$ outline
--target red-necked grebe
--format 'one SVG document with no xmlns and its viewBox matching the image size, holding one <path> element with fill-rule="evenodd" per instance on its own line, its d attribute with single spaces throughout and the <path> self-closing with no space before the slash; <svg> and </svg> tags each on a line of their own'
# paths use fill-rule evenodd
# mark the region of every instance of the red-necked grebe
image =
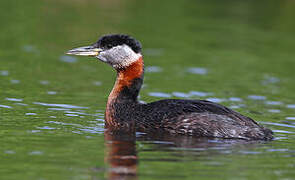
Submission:
<svg viewBox="0 0 295 180">
<path fill-rule="evenodd" d="M 234 138 L 250 140 L 272 140 L 272 131 L 260 125 L 250 118 L 242 115 L 222 105 L 204 100 L 194 100 L 166 99 L 145 104 L 138 102 L 138 95 L 143 82 L 144 72 L 144 68 L 143 57 L 141 53 L 141 45 L 139 41 L 127 35 L 119 34 L 107 35 L 100 38 L 97 42 L 90 46 L 83 47 L 72 49 L 66 53 L 71 55 L 92 56 L 112 66 L 117 72 L 117 78 L 114 86 L 108 98 L 105 114 L 105 124 L 107 129 L 122 130 L 134 130 L 144 132 L 162 131 L 177 134 L 207 137 L 228 138 Z"/>
</svg>

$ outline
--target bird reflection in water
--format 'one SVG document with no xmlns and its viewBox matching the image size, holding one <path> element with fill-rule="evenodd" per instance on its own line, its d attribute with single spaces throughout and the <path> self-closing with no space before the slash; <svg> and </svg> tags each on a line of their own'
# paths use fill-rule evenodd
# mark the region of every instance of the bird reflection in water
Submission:
<svg viewBox="0 0 295 180">
<path fill-rule="evenodd" d="M 250 149 L 259 146 L 263 141 L 261 143 L 257 143 L 257 141 L 249 141 L 233 139 L 224 139 L 200 137 L 198 138 L 190 136 L 185 136 L 173 135 L 159 131 L 151 134 L 143 134 L 135 136 L 135 132 L 122 132 L 107 130 L 105 133 L 105 144 L 107 148 L 105 161 L 109 166 L 107 173 L 108 179 L 115 180 L 120 179 L 138 179 L 137 166 L 139 161 L 139 157 L 137 155 L 136 144 L 136 140 L 143 144 L 154 144 L 152 150 L 150 145 L 149 147 L 149 151 L 166 151 L 170 153 L 176 152 L 175 159 L 169 159 L 175 161 L 182 161 L 183 152 L 187 150 L 186 156 L 193 156 L 190 158 L 198 161 L 201 155 L 203 157 L 214 156 L 218 156 L 218 154 L 224 154 L 225 151 L 233 151 L 241 149 Z M 163 161 L 163 159 L 158 159 L 159 161 Z M 153 156 L 151 159 L 155 160 Z M 196 157 L 196 153 L 198 154 Z"/>
<path fill-rule="evenodd" d="M 135 133 L 129 133 L 118 131 L 111 131 L 107 130 L 105 133 L 105 144 L 107 148 L 107 152 L 106 153 L 107 155 L 105 161 L 109 164 L 108 175 L 108 179 L 116 180 L 119 179 L 137 179 L 137 165 L 138 161 L 137 156 L 135 139 Z"/>
</svg>

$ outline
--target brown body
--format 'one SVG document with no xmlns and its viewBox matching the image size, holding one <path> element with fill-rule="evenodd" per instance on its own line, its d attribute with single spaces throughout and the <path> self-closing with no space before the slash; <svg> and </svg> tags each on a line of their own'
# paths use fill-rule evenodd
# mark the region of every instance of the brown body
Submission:
<svg viewBox="0 0 295 180">
<path fill-rule="evenodd" d="M 221 105 L 202 100 L 181 100 L 171 99 L 158 101 L 146 104 L 142 104 L 138 102 L 137 97 L 143 81 L 144 65 L 142 57 L 126 68 L 117 70 L 117 79 L 113 89 L 110 94 L 108 100 L 105 115 L 105 120 L 106 128 L 116 130 L 120 130 L 132 132 L 136 131 L 147 132 L 157 132 L 162 131 L 174 134 L 179 134 L 197 136 L 217 137 L 224 138 L 257 139 L 268 140 L 272 138 L 272 132 L 256 123 L 255 121 L 232 110 Z"/>
<path fill-rule="evenodd" d="M 117 79 L 113 89 L 110 94 L 107 103 L 105 114 L 105 126 L 110 130 L 130 132 L 138 131 L 151 132 L 164 132 L 201 137 L 236 138 L 250 140 L 272 140 L 272 131 L 260 125 L 250 118 L 219 104 L 204 100 L 194 100 L 166 99 L 145 104 L 139 103 L 138 96 L 143 82 L 144 70 L 144 66 L 141 51 L 141 45 L 139 41 L 127 35 L 118 34 L 104 35 L 94 44 L 90 46 L 77 48 L 69 51 L 68 54 L 89 56 L 94 56 L 100 60 L 112 66 L 117 72 Z"/>
</svg>

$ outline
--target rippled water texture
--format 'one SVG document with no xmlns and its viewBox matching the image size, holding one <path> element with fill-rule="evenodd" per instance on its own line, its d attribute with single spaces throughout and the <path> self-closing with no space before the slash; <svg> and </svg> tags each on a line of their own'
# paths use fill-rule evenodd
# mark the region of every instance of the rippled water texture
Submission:
<svg viewBox="0 0 295 180">
<path fill-rule="evenodd" d="M 128 0 L 100 0 L 96 1 L 84 0 L 39 0 L 13 1 L 0 2 L 0 133 L 0 179 L 34 179 L 38 180 L 63 179 L 113 179 L 117 177 L 142 179 L 295 179 L 295 84 L 294 80 L 295 56 L 295 2 L 290 0 L 272 1 L 216 0 L 202 1 L 185 0 L 181 1 L 155 0 L 142 1 Z M 186 137 L 176 137 L 164 134 L 152 135 L 138 133 L 134 136 L 126 134 L 112 134 L 104 130 L 104 111 L 107 98 L 115 79 L 115 71 L 94 59 L 68 56 L 64 54 L 69 49 L 94 43 L 100 35 L 108 33 L 125 33 L 133 35 L 142 42 L 146 70 L 144 86 L 140 95 L 140 101 L 147 102 L 167 98 L 204 99 L 223 104 L 251 117 L 275 132 L 275 140 L 270 142 L 252 142 Z"/>
</svg>

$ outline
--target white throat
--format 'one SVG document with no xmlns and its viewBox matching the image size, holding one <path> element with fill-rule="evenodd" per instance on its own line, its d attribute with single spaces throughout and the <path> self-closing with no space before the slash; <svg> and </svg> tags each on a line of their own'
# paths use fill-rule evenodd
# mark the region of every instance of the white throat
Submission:
<svg viewBox="0 0 295 180">
<path fill-rule="evenodd" d="M 122 68 L 127 67 L 131 64 L 136 61 L 142 56 L 141 53 L 135 53 L 129 46 L 124 44 L 125 45 L 120 45 L 112 48 L 108 50 L 102 52 L 98 55 L 98 59 L 109 64 L 115 68 Z"/>
</svg>

